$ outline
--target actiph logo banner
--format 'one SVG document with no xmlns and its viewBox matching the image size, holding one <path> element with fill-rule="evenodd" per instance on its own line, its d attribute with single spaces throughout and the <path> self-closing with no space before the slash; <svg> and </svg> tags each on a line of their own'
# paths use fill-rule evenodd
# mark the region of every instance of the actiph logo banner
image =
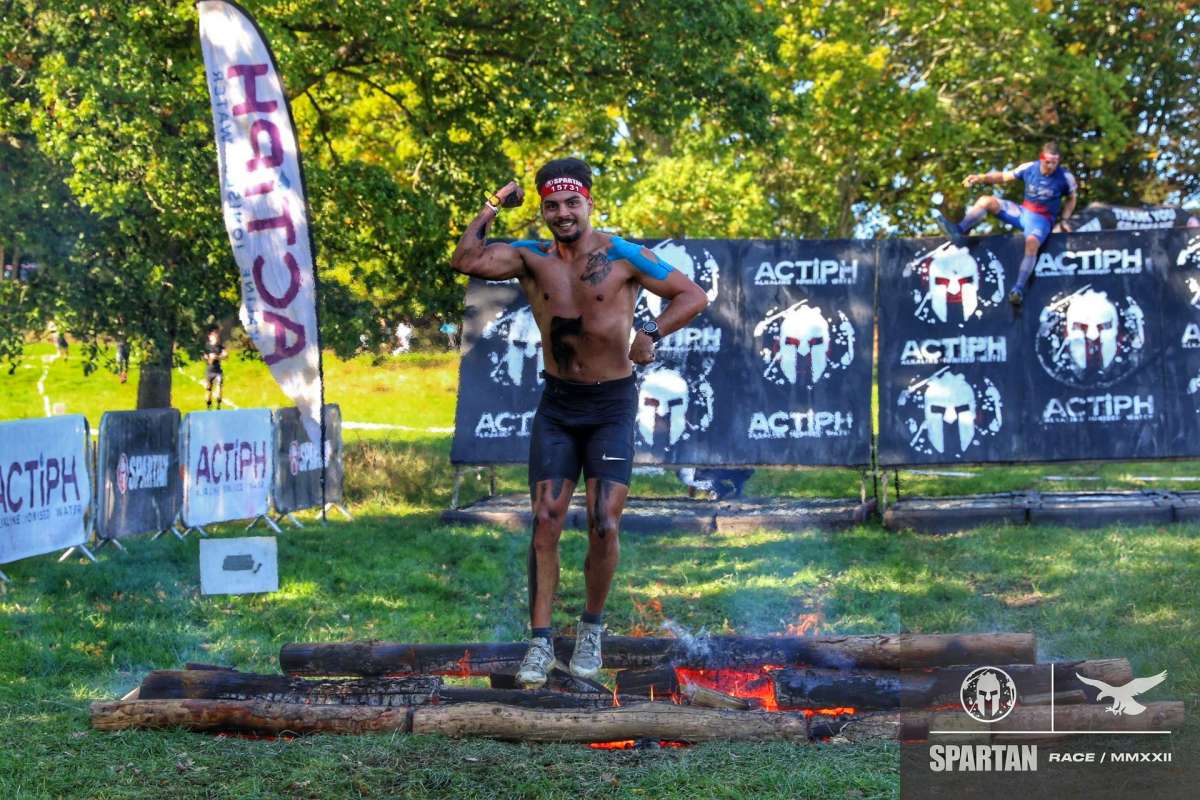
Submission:
<svg viewBox="0 0 1200 800">
<path fill-rule="evenodd" d="M 296 403 L 312 441 L 320 441 L 321 378 L 315 276 L 302 167 L 289 106 L 271 50 L 253 20 L 237 4 L 215 0 L 198 2 L 201 41 L 212 107 L 224 220 L 242 280 L 240 320 L 286 395 Z"/>
<path fill-rule="evenodd" d="M 184 417 L 181 434 L 181 450 L 185 466 L 184 477 L 183 522 L 189 526 L 257 517 L 267 513 L 273 467 L 272 426 L 270 410 L 265 409 L 193 412 Z"/>
<path fill-rule="evenodd" d="M 322 459 L 316 442 L 311 441 L 302 425 L 299 411 L 293 407 L 272 411 L 276 467 L 274 471 L 272 501 L 276 511 L 282 513 L 322 506 L 322 496 L 320 480 Z M 327 405 L 325 409 L 325 460 L 327 471 L 325 501 L 341 502 L 343 482 L 341 424 L 340 408 L 336 405 Z"/>
<path fill-rule="evenodd" d="M 148 409 L 136 411 L 106 412 L 101 419 L 98 447 L 98 501 L 97 532 L 99 537 L 115 539 L 140 533 L 160 531 L 169 527 L 179 512 L 182 498 L 179 464 L 178 436 L 180 417 L 177 409 Z"/>
<path fill-rule="evenodd" d="M 885 464 L 1007 461 L 1017 457 L 1021 443 L 1019 432 L 1020 405 L 1016 387 L 1024 367 L 1026 343 L 1019 334 L 1015 315 L 1006 296 L 1020 258 L 1019 242 L 1012 237 L 987 237 L 962 248 L 940 240 L 891 240 L 883 244 L 879 277 L 879 460 Z"/>
<path fill-rule="evenodd" d="M 0 423 L 0 564 L 83 544 L 86 540 L 85 515 L 90 506 L 91 488 L 88 466 L 88 424 L 82 415 L 38 419 L 18 420 Z"/>
</svg>

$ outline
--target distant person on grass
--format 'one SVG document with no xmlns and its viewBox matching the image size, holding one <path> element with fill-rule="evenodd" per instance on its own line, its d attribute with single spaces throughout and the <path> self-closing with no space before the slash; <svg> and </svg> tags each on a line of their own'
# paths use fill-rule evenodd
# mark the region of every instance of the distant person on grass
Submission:
<svg viewBox="0 0 1200 800">
<path fill-rule="evenodd" d="M 203 357 L 206 367 L 204 383 L 206 391 L 206 408 L 211 411 L 214 394 L 216 399 L 216 409 L 221 410 L 224 376 L 221 362 L 229 355 L 221 340 L 220 331 L 216 325 L 209 329 Z"/>
<path fill-rule="evenodd" d="M 119 382 L 123 384 L 127 382 L 127 377 L 130 355 L 130 348 L 126 339 L 120 338 L 116 345 L 116 358 Z"/>
<path fill-rule="evenodd" d="M 632 468 L 637 391 L 632 364 L 651 364 L 659 338 L 683 327 L 707 306 L 706 294 L 695 283 L 643 247 L 590 227 L 592 171 L 582 160 L 571 158 L 550 161 L 536 175 L 542 217 L 554 240 L 486 244 L 487 230 L 502 208 L 520 206 L 524 193 L 514 180 L 493 194 L 460 239 L 451 264 L 459 272 L 490 280 L 518 279 L 528 298 L 546 353 L 543 394 L 533 422 L 528 466 L 534 524 L 528 558 L 531 638 L 516 679 L 528 687 L 542 686 L 556 663 L 550 612 L 559 579 L 559 541 L 568 508 L 582 469 L 586 485 L 589 548 L 584 563 L 586 599 L 569 668 L 576 677 L 593 678 L 602 666 L 601 645 L 603 611 L 619 558 L 619 523 L 626 499 Z M 632 340 L 635 300 L 643 288 L 670 302 L 656 321 L 643 323 Z"/>
<path fill-rule="evenodd" d="M 65 334 L 60 328 L 56 333 L 55 343 L 56 345 L 57 356 L 67 361 L 69 357 L 69 343 Z"/>
<path fill-rule="evenodd" d="M 1056 224 L 1060 231 L 1071 232 L 1067 220 L 1073 213 L 1077 200 L 1077 181 L 1071 173 L 1060 166 L 1061 156 L 1057 142 L 1049 141 L 1042 148 L 1038 161 L 1025 162 L 1011 171 L 995 171 L 967 176 L 963 185 L 970 187 L 980 184 L 998 184 L 1021 180 L 1024 184 L 1024 199 L 1020 206 L 1010 200 L 988 195 L 978 199 L 959 223 L 955 224 L 935 210 L 935 216 L 956 246 L 966 246 L 965 235 L 990 213 L 1002 221 L 1023 231 L 1025 235 L 1024 257 L 1009 298 L 1014 307 L 1021 305 L 1040 248 L 1055 226 L 1061 210 L 1061 220 Z"/>
</svg>

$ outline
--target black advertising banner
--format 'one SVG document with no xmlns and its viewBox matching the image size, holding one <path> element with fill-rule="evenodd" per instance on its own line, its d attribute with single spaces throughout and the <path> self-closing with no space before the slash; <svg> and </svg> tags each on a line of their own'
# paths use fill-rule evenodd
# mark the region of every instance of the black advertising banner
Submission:
<svg viewBox="0 0 1200 800">
<path fill-rule="evenodd" d="M 1180 227 L 1200 227 L 1200 212 L 1186 210 L 1175 206 L 1120 207 L 1099 203 L 1092 203 L 1072 215 L 1069 222 L 1072 231 L 1077 233 L 1113 230 L 1132 230 L 1165 229 Z"/>
<path fill-rule="evenodd" d="M 708 295 L 711 305 L 687 327 L 663 339 L 656 348 L 657 362 L 637 371 L 639 391 L 635 438 L 636 460 L 643 463 L 730 463 L 723 444 L 714 449 L 714 442 L 728 442 L 721 409 L 726 406 L 735 387 L 714 380 L 723 367 L 740 361 L 734 352 L 738 315 L 735 242 L 694 240 L 682 241 L 665 240 L 651 246 L 656 255 L 695 281 Z M 542 393 L 544 359 L 540 332 L 518 281 L 494 282 L 471 279 L 467 291 L 456 425 L 451 457 L 453 463 L 519 463 L 528 459 L 532 420 Z M 643 290 L 635 304 L 635 325 L 662 312 L 663 300 Z M 726 386 L 723 397 L 717 387 Z"/>
<path fill-rule="evenodd" d="M 1024 459 L 1029 461 L 1086 459 L 1153 458 L 1165 455 L 1164 410 L 1174 405 L 1164 396 L 1163 367 L 1162 305 L 1168 256 L 1165 246 L 1170 233 L 1158 231 L 1133 231 L 1050 237 L 1040 254 L 1021 314 L 1021 334 L 1029 344 L 1020 386 Z"/>
<path fill-rule="evenodd" d="M 1167 437 L 1166 456 L 1200 456 L 1200 229 L 1162 234 L 1165 241 L 1167 282 L 1162 311 L 1162 333 L 1165 345 L 1164 371 L 1165 383 L 1162 415 L 1166 417 Z"/>
<path fill-rule="evenodd" d="M 168 408 L 104 413 L 100 421 L 97 463 L 99 468 L 97 534 L 100 539 L 116 539 L 142 533 L 162 531 L 170 527 L 180 512 L 182 500 L 178 440 L 180 417 L 178 409 Z"/>
<path fill-rule="evenodd" d="M 696 282 L 708 294 L 709 306 L 686 327 L 664 338 L 657 346 L 655 363 L 636 369 L 639 389 L 635 431 L 635 459 L 638 463 L 707 465 L 745 463 L 743 455 L 732 448 L 733 412 L 741 386 L 732 377 L 746 359 L 737 340 L 740 315 L 738 276 L 738 242 L 727 240 L 664 240 L 650 248 L 660 258 Z M 642 290 L 635 306 L 635 326 L 661 315 L 665 300 Z"/>
<path fill-rule="evenodd" d="M 730 429 L 726 447 L 735 464 L 865 465 L 870 463 L 871 405 L 876 243 L 871 241 L 792 241 L 756 241 L 746 244 L 741 261 L 741 303 L 737 357 L 721 374 L 721 383 L 733 397 Z"/>
<path fill-rule="evenodd" d="M 322 502 L 321 477 L 321 460 L 318 446 L 310 440 L 297 407 L 274 409 L 271 416 L 274 430 L 275 466 L 272 487 L 272 502 L 277 512 L 282 514 L 313 507 L 320 508 Z M 325 497 L 326 502 L 341 502 L 344 481 L 340 408 L 334 404 L 327 404 L 324 409 L 326 434 L 325 445 L 327 463 Z"/>
<path fill-rule="evenodd" d="M 1019 454 L 1020 432 L 1013 413 L 1021 400 L 1018 389 L 1024 346 L 1007 294 L 1020 262 L 1021 242 L 1017 237 L 990 237 L 976 240 L 966 249 L 938 240 L 891 240 L 880 244 L 879 285 L 879 412 L 878 463 L 888 465 L 1013 461 Z"/>
<path fill-rule="evenodd" d="M 523 292 L 516 279 L 504 282 L 485 281 L 472 278 L 468 284 L 461 351 L 459 386 L 451 459 L 453 463 L 509 463 L 527 461 L 533 416 L 541 395 L 543 359 L 541 336 Z"/>
</svg>

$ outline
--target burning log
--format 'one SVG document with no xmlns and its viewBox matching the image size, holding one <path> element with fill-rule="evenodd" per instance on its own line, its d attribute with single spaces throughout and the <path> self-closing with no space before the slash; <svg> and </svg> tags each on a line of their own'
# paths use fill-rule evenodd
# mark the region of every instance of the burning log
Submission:
<svg viewBox="0 0 1200 800">
<path fill-rule="evenodd" d="M 904 634 L 886 635 L 814 637 L 746 637 L 726 636 L 678 639 L 606 636 L 603 645 L 606 668 L 647 668 L 668 665 L 707 668 L 802 664 L 840 669 L 899 669 L 957 665 L 1026 664 L 1035 663 L 1035 637 L 1031 634 Z M 408 674 L 487 675 L 517 666 L 525 653 L 524 643 L 406 644 L 379 642 L 346 643 L 294 643 L 284 645 L 279 656 L 282 669 L 286 674 L 315 676 Z M 575 643 L 570 637 L 555 640 L 556 655 L 565 663 L 569 659 Z"/>
<path fill-rule="evenodd" d="M 711 708 L 723 708 L 737 710 L 748 710 L 753 706 L 748 699 L 734 696 L 692 683 L 683 685 L 680 693 L 687 699 L 690 705 Z"/>
<path fill-rule="evenodd" d="M 454 737 L 475 736 L 506 740 L 553 742 L 603 742 L 635 739 L 664 739 L 674 741 L 748 740 L 752 741 L 783 740 L 803 742 L 811 740 L 809 720 L 802 714 L 720 710 L 656 703 L 598 710 L 533 710 L 488 703 L 400 708 L 349 706 L 320 706 L 260 701 L 186 700 L 139 700 L 127 702 L 95 702 L 91 708 L 92 726 L 99 730 L 182 727 L 198 731 L 239 731 L 266 734 L 346 733 L 351 734 L 386 731 L 422 734 L 440 734 Z"/>
<path fill-rule="evenodd" d="M 773 672 L 776 700 L 779 708 L 823 708 L 848 706 L 858 709 L 913 709 L 936 706 L 958 701 L 962 683 L 973 666 L 918 670 L 887 671 L 871 670 L 834 670 L 814 668 L 782 669 Z M 1087 690 L 1093 698 L 1097 691 L 1078 680 L 1076 673 L 1114 685 L 1122 685 L 1132 679 L 1132 672 L 1126 658 L 1053 663 L 1054 691 Z M 1010 664 L 1002 667 L 1013 679 L 1022 695 L 1049 692 L 1051 687 L 1051 664 Z M 622 682 L 618 673 L 618 689 L 631 694 L 636 693 Z"/>
<path fill-rule="evenodd" d="M 470 703 L 488 702 L 531 708 L 553 709 L 576 708 L 606 708 L 623 701 L 608 691 L 514 691 L 465 687 L 446 687 L 438 677 L 383 678 L 316 681 L 282 676 L 253 674 L 234 671 L 162 671 L 151 672 L 143 682 L 138 699 L 149 700 L 201 699 L 212 700 L 256 700 L 274 703 L 293 704 L 398 707 L 432 704 Z M 642 698 L 625 697 L 626 702 L 640 702 Z"/>
<path fill-rule="evenodd" d="M 396 706 L 418 705 L 433 702 L 442 687 L 441 678 L 426 676 L 387 679 L 314 681 L 277 675 L 265 675 L 226 670 L 156 670 L 147 675 L 140 688 L 139 698 L 145 700 L 176 699 L 207 699 L 234 700 L 255 699 L 284 703 Z"/>
</svg>

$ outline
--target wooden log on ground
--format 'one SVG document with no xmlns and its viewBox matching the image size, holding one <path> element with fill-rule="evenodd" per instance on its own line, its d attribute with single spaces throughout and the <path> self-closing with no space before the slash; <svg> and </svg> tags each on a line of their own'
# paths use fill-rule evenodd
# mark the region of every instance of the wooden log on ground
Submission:
<svg viewBox="0 0 1200 800">
<path fill-rule="evenodd" d="M 749 710 L 753 705 L 751 701 L 745 698 L 741 698 L 692 683 L 682 685 L 681 693 L 687 700 L 689 705 L 712 708 L 721 708 L 737 710 Z"/>
<path fill-rule="evenodd" d="M 782 708 L 819 708 L 852 707 L 858 709 L 917 709 L 959 702 L 962 680 L 975 668 L 969 666 L 916 670 L 885 671 L 881 670 L 835 670 L 816 668 L 783 669 L 772 672 L 777 703 Z M 1076 673 L 1114 685 L 1122 685 L 1132 679 L 1132 672 L 1127 659 L 1103 659 L 1086 661 L 1054 662 L 1054 691 L 1084 691 L 1087 697 L 1094 698 L 1098 690 L 1081 682 Z M 1051 664 L 1009 664 L 999 667 L 1011 676 L 1017 687 L 1018 695 L 1048 693 L 1051 687 Z M 618 689 L 629 694 L 635 693 L 621 682 L 619 672 Z"/>
<path fill-rule="evenodd" d="M 641 702 L 637 697 L 616 698 L 610 691 L 597 692 L 588 686 L 585 691 L 521 690 L 504 690 L 464 687 L 445 687 L 437 676 L 415 676 L 404 678 L 373 678 L 346 680 L 310 680 L 285 676 L 244 673 L 231 670 L 213 671 L 162 671 L 151 672 L 143 681 L 138 697 L 145 700 L 190 699 L 234 700 L 259 700 L 277 703 L 393 707 L 446 703 L 487 702 L 533 708 L 606 708 L 621 702 Z"/>
<path fill-rule="evenodd" d="M 1050 706 L 1030 706 L 1014 708 L 1004 719 L 990 723 L 977 722 L 962 712 L 940 712 L 930 715 L 928 722 L 930 731 L 942 731 L 936 737 L 939 742 L 955 742 L 1028 743 L 1058 741 L 1076 732 L 1089 731 L 1176 731 L 1181 728 L 1184 718 L 1184 703 L 1177 701 L 1145 702 L 1146 710 L 1137 716 L 1111 714 L 1103 704 L 1054 706 L 1052 722 Z M 1046 731 L 1043 736 L 1011 733 L 1006 731 Z"/>
<path fill-rule="evenodd" d="M 443 682 L 437 676 L 413 676 L 402 678 L 379 678 L 360 680 L 332 680 L 316 681 L 277 675 L 265 675 L 226 670 L 161 670 L 150 672 L 142 682 L 139 699 L 217 699 L 232 700 L 255 699 L 284 703 L 396 706 L 418 705 L 435 701 Z"/>
<path fill-rule="evenodd" d="M 91 706 L 92 726 L 98 730 L 181 727 L 199 731 L 237 731 L 269 734 L 347 733 L 354 734 L 384 731 L 539 742 L 602 742 L 632 739 L 659 739 L 694 742 L 718 740 L 760 741 L 779 740 L 805 742 L 810 740 L 808 719 L 802 714 L 720 710 L 654 703 L 599 710 L 533 710 L 489 703 L 476 703 L 398 708 L 350 706 L 319 706 L 258 701 L 186 700 L 140 700 L 128 702 L 95 702 Z"/>
<path fill-rule="evenodd" d="M 680 691 L 680 683 L 674 667 L 669 666 L 647 669 L 629 669 L 619 670 L 616 674 L 616 684 L 618 693 L 648 697 L 652 695 L 657 698 L 665 698 Z"/>
<path fill-rule="evenodd" d="M 603 643 L 604 666 L 611 669 L 646 668 L 668 665 L 709 668 L 773 665 L 785 666 L 800 665 L 846 669 L 894 669 L 959 665 L 1035 663 L 1036 644 L 1033 634 L 999 634 L 915 634 L 813 637 L 746 637 L 726 636 L 678 639 L 606 636 Z M 294 643 L 284 645 L 279 656 L 282 669 L 286 674 L 318 676 L 407 674 L 484 675 L 518 666 L 527 646 L 523 643 L 413 644 L 378 642 L 352 642 L 348 643 Z M 561 637 L 555 640 L 556 655 L 566 664 L 574 648 L 574 639 Z"/>
<path fill-rule="evenodd" d="M 268 734 L 403 732 L 547 742 L 599 742 L 646 738 L 694 742 L 716 740 L 810 740 L 858 741 L 869 738 L 923 739 L 932 731 L 939 732 L 938 741 L 1001 742 L 1033 742 L 1038 738 L 1004 732 L 1047 730 L 1046 740 L 1060 739 L 1076 730 L 1178 730 L 1183 724 L 1183 702 L 1152 702 L 1140 716 L 1115 716 L 1097 705 L 1056 707 L 1053 733 L 1049 707 L 1016 708 L 1003 720 L 991 724 L 976 723 L 961 712 L 919 713 L 885 713 L 839 718 L 784 712 L 732 711 L 650 703 L 598 710 L 534 710 L 489 703 L 470 703 L 399 708 L 271 703 L 266 701 L 184 700 L 138 700 L 92 703 L 92 726 L 98 730 L 181 727 L 199 731 L 238 731 Z"/>
<path fill-rule="evenodd" d="M 1087 695 L 1081 690 L 1072 690 L 1067 692 L 1044 693 L 1029 695 L 1023 695 L 1018 698 L 1018 704 L 1023 706 L 1042 705 L 1050 705 L 1053 701 L 1053 705 L 1079 705 L 1087 702 Z"/>
</svg>

